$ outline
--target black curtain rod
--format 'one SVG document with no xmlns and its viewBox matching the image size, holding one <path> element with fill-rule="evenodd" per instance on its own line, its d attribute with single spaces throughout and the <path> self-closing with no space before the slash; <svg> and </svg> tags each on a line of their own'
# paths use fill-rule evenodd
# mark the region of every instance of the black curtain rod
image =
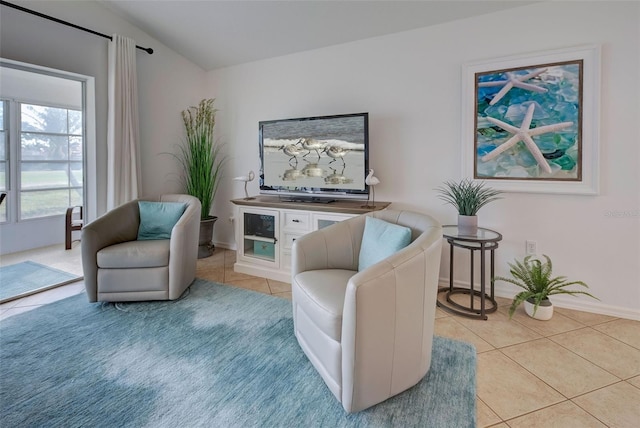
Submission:
<svg viewBox="0 0 640 428">
<path fill-rule="evenodd" d="M 90 33 L 99 36 L 112 40 L 111 36 L 97 32 L 93 30 L 83 27 L 74 24 L 51 16 L 44 14 L 7 2 L 3 0 L 0 0 L 0 5 L 7 6 L 21 11 L 68 26 Z M 153 54 L 153 48 L 146 48 L 136 45 L 136 49 L 137 48 L 146 52 L 149 54 Z"/>
</svg>

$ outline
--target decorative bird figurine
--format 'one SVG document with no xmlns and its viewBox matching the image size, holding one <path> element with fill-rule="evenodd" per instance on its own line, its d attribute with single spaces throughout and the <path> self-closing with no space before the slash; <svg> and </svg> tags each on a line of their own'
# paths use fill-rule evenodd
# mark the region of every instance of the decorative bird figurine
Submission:
<svg viewBox="0 0 640 428">
<path fill-rule="evenodd" d="M 367 177 L 365 179 L 365 184 L 366 184 L 371 187 L 372 193 L 372 207 L 376 208 L 375 207 L 375 186 L 379 184 L 380 180 L 376 177 L 372 174 L 374 174 L 374 170 L 373 169 L 369 169 Z M 368 207 L 368 203 L 367 201 L 367 205 Z"/>
<path fill-rule="evenodd" d="M 255 174 L 253 171 L 249 171 L 248 175 L 246 176 L 239 176 L 234 178 L 234 180 L 239 181 L 244 181 L 245 200 L 247 200 L 256 199 L 253 197 L 249 197 L 247 189 L 247 183 L 254 180 L 255 176 Z"/>
</svg>

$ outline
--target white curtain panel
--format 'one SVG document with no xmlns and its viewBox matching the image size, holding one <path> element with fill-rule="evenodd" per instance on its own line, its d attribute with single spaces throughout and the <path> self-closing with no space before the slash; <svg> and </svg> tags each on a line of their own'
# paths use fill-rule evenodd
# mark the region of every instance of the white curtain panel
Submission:
<svg viewBox="0 0 640 428">
<path fill-rule="evenodd" d="M 108 122 L 107 143 L 108 147 L 107 196 L 107 209 L 112 209 L 126 202 L 138 198 L 141 186 L 140 173 L 138 103 L 136 60 L 136 44 L 134 40 L 114 34 L 109 44 L 108 107 Z"/>
</svg>

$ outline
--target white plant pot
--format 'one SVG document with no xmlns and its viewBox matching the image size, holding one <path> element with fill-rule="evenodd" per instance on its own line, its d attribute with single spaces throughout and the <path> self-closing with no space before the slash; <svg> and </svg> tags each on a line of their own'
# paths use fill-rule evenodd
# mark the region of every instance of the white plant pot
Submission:
<svg viewBox="0 0 640 428">
<path fill-rule="evenodd" d="M 458 215 L 458 230 L 460 235 L 476 236 L 478 228 L 477 223 L 478 225 L 478 220 L 477 216 Z"/>
<path fill-rule="evenodd" d="M 551 319 L 553 315 L 553 306 L 550 300 L 541 302 L 534 314 L 534 304 L 525 299 L 524 306 L 525 312 L 531 317 L 535 319 L 545 321 Z"/>
</svg>

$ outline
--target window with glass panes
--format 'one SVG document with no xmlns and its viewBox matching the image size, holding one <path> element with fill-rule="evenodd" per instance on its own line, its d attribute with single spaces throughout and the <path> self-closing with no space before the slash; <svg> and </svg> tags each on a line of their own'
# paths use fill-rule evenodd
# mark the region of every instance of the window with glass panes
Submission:
<svg viewBox="0 0 640 428">
<path fill-rule="evenodd" d="M 83 159 L 82 111 L 64 108 L 22 103 L 20 109 L 20 220 L 64 214 L 69 206 L 83 205 Z"/>
</svg>

